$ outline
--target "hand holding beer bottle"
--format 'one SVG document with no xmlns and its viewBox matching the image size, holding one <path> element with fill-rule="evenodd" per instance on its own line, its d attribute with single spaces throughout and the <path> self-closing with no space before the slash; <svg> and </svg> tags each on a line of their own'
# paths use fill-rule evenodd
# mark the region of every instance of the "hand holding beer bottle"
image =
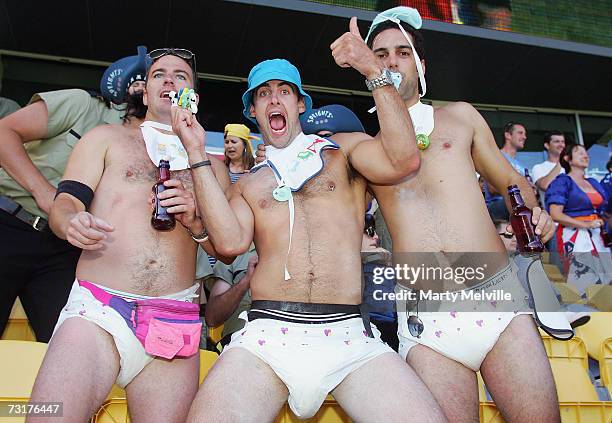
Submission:
<svg viewBox="0 0 612 423">
<path fill-rule="evenodd" d="M 540 238 L 535 232 L 535 226 L 532 222 L 532 212 L 525 204 L 519 189 L 517 185 L 512 185 L 508 187 L 508 193 L 512 208 L 510 215 L 510 223 L 517 239 L 517 248 L 520 253 L 538 253 L 546 251 Z"/>
<path fill-rule="evenodd" d="M 151 219 L 151 224 L 155 230 L 166 231 L 174 229 L 176 223 L 173 215 L 167 212 L 166 208 L 161 205 L 159 196 L 165 189 L 164 183 L 170 179 L 170 166 L 169 161 L 161 159 L 159 165 L 159 178 L 157 183 L 152 188 L 155 199 L 155 205 Z"/>
</svg>

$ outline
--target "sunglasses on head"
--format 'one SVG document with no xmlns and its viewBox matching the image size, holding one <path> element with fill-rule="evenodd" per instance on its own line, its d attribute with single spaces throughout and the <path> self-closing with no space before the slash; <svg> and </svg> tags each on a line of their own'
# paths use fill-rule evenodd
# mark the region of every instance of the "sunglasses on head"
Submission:
<svg viewBox="0 0 612 423">
<path fill-rule="evenodd" d="M 178 57 L 184 60 L 189 64 L 192 69 L 194 73 L 194 77 L 197 78 L 195 54 L 189 50 L 180 48 L 158 48 L 160 49 L 155 49 L 148 53 L 148 57 L 153 61 L 157 60 L 164 56 L 169 55 L 173 56 Z"/>
</svg>

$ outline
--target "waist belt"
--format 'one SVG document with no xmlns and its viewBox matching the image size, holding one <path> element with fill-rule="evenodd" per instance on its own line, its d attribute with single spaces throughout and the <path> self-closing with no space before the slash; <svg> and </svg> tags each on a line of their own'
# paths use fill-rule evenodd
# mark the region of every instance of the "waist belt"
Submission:
<svg viewBox="0 0 612 423">
<path fill-rule="evenodd" d="M 374 337 L 371 329 L 369 312 L 367 310 L 365 304 L 358 305 L 338 304 L 306 303 L 262 300 L 253 300 L 251 306 L 251 310 L 260 309 L 278 310 L 280 311 L 300 313 L 325 314 L 341 313 L 348 314 L 355 314 L 360 315 L 364 324 L 364 328 L 369 337 Z"/>
<path fill-rule="evenodd" d="M 42 232 L 48 229 L 48 224 L 47 220 L 39 216 L 30 213 L 24 209 L 21 205 L 10 198 L 2 195 L 0 195 L 0 209 L 3 210 L 13 216 L 30 226 L 36 230 Z"/>
</svg>

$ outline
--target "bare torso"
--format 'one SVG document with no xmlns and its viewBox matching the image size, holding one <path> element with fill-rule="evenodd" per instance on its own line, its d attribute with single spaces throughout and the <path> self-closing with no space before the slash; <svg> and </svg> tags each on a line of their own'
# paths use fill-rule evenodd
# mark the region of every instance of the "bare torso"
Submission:
<svg viewBox="0 0 612 423">
<path fill-rule="evenodd" d="M 444 253 L 487 252 L 504 253 L 505 249 L 490 218 L 477 181 L 472 153 L 474 129 L 454 103 L 436 109 L 434 117 L 435 127 L 430 137 L 430 146 L 421 153 L 421 166 L 417 173 L 402 183 L 390 186 L 369 185 L 376 197 L 392 237 L 394 254 L 407 253 L 439 252 Z M 489 267 L 493 272 L 504 263 L 492 263 L 494 268 Z"/>
<path fill-rule="evenodd" d="M 77 267 L 77 277 L 114 289 L 145 295 L 158 296 L 177 292 L 193 285 L 195 276 L 196 245 L 178 221 L 173 231 L 161 232 L 153 229 L 150 223 L 151 213 L 152 186 L 157 182 L 158 176 L 157 168 L 148 157 L 140 129 L 112 126 L 109 130 L 109 135 L 112 139 L 106 152 L 104 171 L 97 187 L 90 211 L 93 215 L 109 222 L 116 229 L 109 236 L 101 250 L 93 251 L 83 251 Z M 187 189 L 192 190 L 190 170 L 172 171 L 172 178 L 181 180 Z"/>
<path fill-rule="evenodd" d="M 287 252 L 289 240 L 289 211 L 287 202 L 278 202 L 271 196 L 276 184 L 271 169 L 264 168 L 242 177 L 239 182 L 242 194 L 252 210 L 255 218 L 254 241 L 260 258 L 250 285 L 253 299 L 319 303 L 356 304 L 361 303 L 361 265 L 360 250 L 365 209 L 365 181 L 360 175 L 353 174 L 342 151 L 324 151 L 323 156 L 326 164 L 322 172 L 306 184 L 300 191 L 293 193 L 295 205 L 295 218 L 290 253 L 287 261 Z M 291 280 L 284 281 L 284 266 L 286 261 Z"/>
</svg>

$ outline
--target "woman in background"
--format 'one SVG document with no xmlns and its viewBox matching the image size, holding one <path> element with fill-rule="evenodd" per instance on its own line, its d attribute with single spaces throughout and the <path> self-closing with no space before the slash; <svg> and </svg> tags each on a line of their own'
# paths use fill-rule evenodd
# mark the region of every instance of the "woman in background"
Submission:
<svg viewBox="0 0 612 423">
<path fill-rule="evenodd" d="M 587 286 L 595 284 L 609 285 L 612 281 L 612 262 L 609 248 L 605 246 L 601 234 L 604 224 L 603 216 L 607 208 L 608 198 L 605 190 L 597 180 L 584 177 L 589 164 L 589 157 L 583 145 L 568 144 L 560 160 L 566 174 L 560 174 L 550 185 L 546 192 L 546 203 L 552 218 L 559 224 L 557 230 L 557 248 L 560 256 L 565 258 L 565 269 L 568 275 L 567 282 L 575 286 L 583 297 Z"/>
<path fill-rule="evenodd" d="M 250 131 L 248 127 L 242 124 L 226 124 L 224 132 L 224 145 L 225 163 L 229 170 L 229 174 L 232 184 L 236 182 L 241 176 L 249 172 L 254 164 L 253 148 L 250 140 L 254 139 L 258 140 L 259 138 L 250 135 Z"/>
</svg>

